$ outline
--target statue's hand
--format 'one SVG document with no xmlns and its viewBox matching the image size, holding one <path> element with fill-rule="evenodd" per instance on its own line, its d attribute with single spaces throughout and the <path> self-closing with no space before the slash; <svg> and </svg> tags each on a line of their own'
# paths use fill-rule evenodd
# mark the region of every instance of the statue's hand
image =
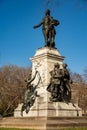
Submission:
<svg viewBox="0 0 87 130">
<path fill-rule="evenodd" d="M 58 20 L 53 20 L 53 25 L 57 26 L 58 25 L 60 24 Z"/>
<path fill-rule="evenodd" d="M 34 29 L 38 27 L 34 26 L 33 26 Z"/>
</svg>

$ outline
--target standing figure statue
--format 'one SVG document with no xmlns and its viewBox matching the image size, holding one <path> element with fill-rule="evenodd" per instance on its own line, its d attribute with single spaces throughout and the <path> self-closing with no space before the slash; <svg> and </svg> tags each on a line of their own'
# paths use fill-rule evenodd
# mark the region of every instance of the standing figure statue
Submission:
<svg viewBox="0 0 87 130">
<path fill-rule="evenodd" d="M 23 116 L 23 112 L 25 109 L 27 114 L 28 113 L 30 109 L 33 105 L 37 96 L 40 96 L 36 94 L 38 93 L 37 92 L 36 89 L 40 81 L 40 76 L 38 82 L 36 85 L 32 84 L 32 82 L 35 78 L 37 74 L 38 73 L 39 73 L 37 70 L 33 78 L 32 79 L 28 79 L 24 81 L 28 84 L 26 84 L 27 89 L 25 93 L 24 100 L 21 110 L 21 116 Z"/>
<path fill-rule="evenodd" d="M 64 67 L 61 69 L 60 68 L 60 64 L 56 63 L 54 64 L 54 68 L 50 73 L 51 75 L 50 82 L 47 88 L 47 91 L 51 93 L 51 97 L 50 100 L 54 102 L 56 101 L 56 102 L 60 101 L 58 102 L 66 102 L 66 103 L 70 102 L 71 98 L 71 86 L 70 86 L 72 82 L 69 72 L 67 69 L 67 64 L 63 64 L 62 66 Z"/>
<path fill-rule="evenodd" d="M 33 27 L 36 28 L 37 28 L 41 26 L 42 24 L 42 29 L 45 41 L 45 46 L 47 46 L 51 48 L 55 48 L 55 40 L 54 42 L 56 33 L 54 26 L 55 26 L 59 25 L 59 21 L 54 19 L 52 19 L 54 18 L 50 16 L 50 11 L 48 8 L 45 13 L 45 17 L 43 18 L 41 23 Z"/>
<path fill-rule="evenodd" d="M 63 97 L 65 101 L 66 102 L 70 102 L 71 98 L 71 88 L 72 80 L 70 76 L 69 72 L 67 68 L 67 64 L 65 63 L 61 66 L 63 66 L 62 73 L 63 77 L 62 78 L 62 84 L 64 93 L 63 91 Z"/>
<path fill-rule="evenodd" d="M 51 97 L 50 100 L 53 101 L 62 101 L 62 93 L 63 89 L 62 91 L 61 81 L 62 77 L 62 72 L 60 68 L 59 69 L 60 66 L 57 62 L 56 64 L 55 62 L 53 71 L 50 72 L 51 75 L 50 82 L 47 88 L 47 91 L 51 93 Z"/>
</svg>

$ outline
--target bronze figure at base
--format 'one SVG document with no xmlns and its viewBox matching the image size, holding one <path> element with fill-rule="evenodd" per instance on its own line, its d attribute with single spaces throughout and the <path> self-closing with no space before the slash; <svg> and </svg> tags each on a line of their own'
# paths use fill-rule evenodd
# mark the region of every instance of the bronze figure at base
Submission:
<svg viewBox="0 0 87 130">
<path fill-rule="evenodd" d="M 59 101 L 60 103 L 62 101 L 67 103 L 70 102 L 71 98 L 71 89 L 70 85 L 72 82 L 72 80 L 71 80 L 69 72 L 66 67 L 67 67 L 67 64 L 63 64 L 62 66 L 64 67 L 61 69 L 60 70 L 60 65 L 57 63 L 54 64 L 54 68 L 50 73 L 51 75 L 50 82 L 47 88 L 47 91 L 51 93 L 50 101 L 57 102 Z"/>
<path fill-rule="evenodd" d="M 24 100 L 21 110 L 21 116 L 23 116 L 23 112 L 25 109 L 26 113 L 28 113 L 30 109 L 33 105 L 35 101 L 36 97 L 40 96 L 38 95 L 37 94 L 37 90 L 36 89 L 40 81 L 40 76 L 38 82 L 36 85 L 32 84 L 32 82 L 36 77 L 37 73 L 39 73 L 36 69 L 36 72 L 33 78 L 25 80 L 26 84 L 27 82 L 26 87 L 27 89 L 25 93 Z"/>
</svg>

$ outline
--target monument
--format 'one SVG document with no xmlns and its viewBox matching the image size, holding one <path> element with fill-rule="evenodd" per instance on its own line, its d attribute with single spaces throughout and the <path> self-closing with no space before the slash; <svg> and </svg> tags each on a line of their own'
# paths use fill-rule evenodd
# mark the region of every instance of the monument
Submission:
<svg viewBox="0 0 87 130">
<path fill-rule="evenodd" d="M 62 62 L 64 62 L 64 56 L 61 56 L 60 52 L 59 51 L 56 47 L 55 38 L 56 33 L 55 26 L 57 26 L 59 25 L 59 21 L 50 16 L 50 11 L 49 9 L 45 11 L 45 16 L 42 20 L 41 23 L 33 27 L 36 28 L 42 26 L 42 29 L 45 41 L 45 46 L 41 48 L 37 49 L 36 53 L 35 54 L 32 58 L 30 58 L 32 62 L 32 70 L 31 79 L 26 80 L 26 89 L 27 87 L 25 94 L 24 102 L 18 105 L 19 106 L 15 109 L 14 114 L 15 117 L 73 117 L 82 116 L 82 111 L 78 106 L 77 104 L 73 104 L 72 99 L 72 92 L 71 85 L 73 82 L 70 76 L 69 72 L 67 68 L 67 64 Z"/>
</svg>

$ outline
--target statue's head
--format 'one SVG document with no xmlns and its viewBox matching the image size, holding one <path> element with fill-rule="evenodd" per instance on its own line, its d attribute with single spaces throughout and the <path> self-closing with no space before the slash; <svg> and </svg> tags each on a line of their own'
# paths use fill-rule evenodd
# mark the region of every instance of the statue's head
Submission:
<svg viewBox="0 0 87 130">
<path fill-rule="evenodd" d="M 46 15 L 50 15 L 50 10 L 48 8 L 45 12 Z"/>
<path fill-rule="evenodd" d="M 55 67 L 59 68 L 60 66 L 60 64 L 59 63 L 55 63 L 54 66 Z"/>
<path fill-rule="evenodd" d="M 67 66 L 67 64 L 65 62 L 63 65 L 63 68 L 66 68 Z"/>
</svg>

